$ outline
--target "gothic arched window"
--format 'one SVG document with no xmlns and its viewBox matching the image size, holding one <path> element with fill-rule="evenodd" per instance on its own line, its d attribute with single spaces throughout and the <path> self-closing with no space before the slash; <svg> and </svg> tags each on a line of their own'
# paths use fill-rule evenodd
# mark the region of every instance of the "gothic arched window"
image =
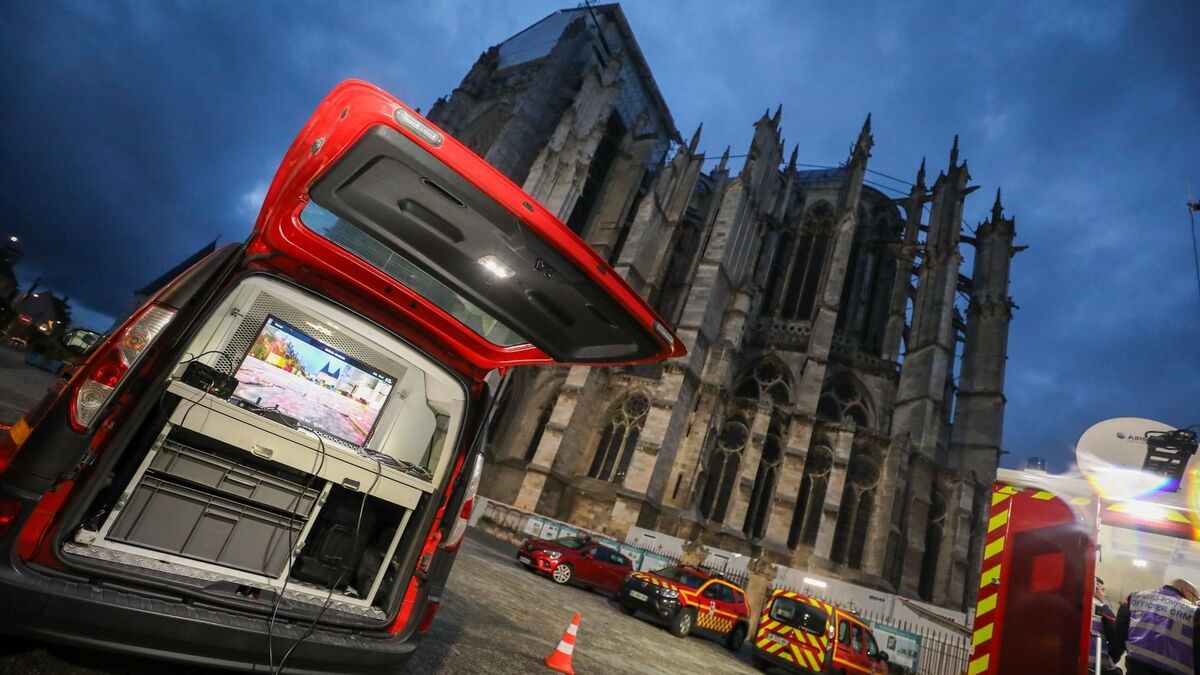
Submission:
<svg viewBox="0 0 1200 675">
<path fill-rule="evenodd" d="M 650 408 L 650 403 L 646 394 L 636 393 L 626 398 L 616 410 L 603 432 L 588 473 L 589 477 L 616 483 L 622 482 L 632 460 L 635 448 L 640 432 Z"/>
<path fill-rule="evenodd" d="M 825 440 L 815 440 L 808 453 L 787 542 L 789 548 L 794 548 L 800 544 L 811 546 L 815 544 L 820 525 L 820 520 L 833 462 L 833 452 Z"/>
<path fill-rule="evenodd" d="M 740 465 L 743 451 L 749 441 L 750 435 L 749 425 L 746 419 L 740 415 L 735 415 L 725 421 L 717 435 L 715 444 L 710 453 L 706 470 L 706 480 L 700 503 L 701 512 L 708 520 L 718 523 L 723 523 Z"/>
<path fill-rule="evenodd" d="M 857 426 L 868 427 L 870 422 L 870 405 L 866 395 L 852 376 L 841 374 L 833 377 L 827 382 L 818 402 L 817 412 L 819 417 L 836 422 L 853 421 Z"/>
<path fill-rule="evenodd" d="M 861 568 L 867 530 L 874 505 L 875 491 L 879 484 L 881 474 L 878 463 L 865 451 L 859 450 L 852 453 L 848 467 L 831 552 L 831 560 L 836 563 L 844 563 L 855 569 Z"/>
<path fill-rule="evenodd" d="M 821 277 L 824 267 L 827 248 L 835 226 L 833 209 L 828 202 L 822 201 L 815 204 L 805 213 L 782 300 L 779 313 L 783 318 L 812 319 L 818 290 L 821 284 Z"/>
<path fill-rule="evenodd" d="M 786 366 L 775 359 L 764 359 L 751 368 L 735 388 L 735 396 L 759 403 L 771 404 L 770 422 L 767 435 L 764 439 L 751 496 L 743 526 L 743 532 L 752 539 L 758 539 L 765 535 L 766 525 L 783 455 L 782 451 L 787 423 L 783 408 L 790 404 L 791 393 Z"/>
</svg>

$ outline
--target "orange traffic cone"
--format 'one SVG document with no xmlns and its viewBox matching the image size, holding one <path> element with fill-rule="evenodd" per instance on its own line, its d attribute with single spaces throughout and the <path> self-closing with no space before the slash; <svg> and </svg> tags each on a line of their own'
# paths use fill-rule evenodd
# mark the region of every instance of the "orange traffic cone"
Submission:
<svg viewBox="0 0 1200 675">
<path fill-rule="evenodd" d="M 564 633 L 558 645 L 552 654 L 544 659 L 545 665 L 552 670 L 569 675 L 574 675 L 572 660 L 580 618 L 580 613 L 576 612 L 570 625 Z"/>
</svg>

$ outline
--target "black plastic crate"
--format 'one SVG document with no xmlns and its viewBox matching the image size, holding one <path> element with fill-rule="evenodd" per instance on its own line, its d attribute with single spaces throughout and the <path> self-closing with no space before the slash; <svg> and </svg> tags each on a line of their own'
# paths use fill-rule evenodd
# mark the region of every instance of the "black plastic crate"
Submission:
<svg viewBox="0 0 1200 675">
<path fill-rule="evenodd" d="M 286 564 L 290 550 L 298 541 L 304 522 L 152 476 L 145 476 L 134 490 L 108 535 L 108 539 L 271 577 L 278 577 Z"/>
<path fill-rule="evenodd" d="M 307 519 L 316 504 L 319 494 L 317 490 L 306 488 L 302 485 L 242 465 L 210 453 L 195 449 L 168 439 L 163 443 L 148 468 L 154 472 L 181 479 L 189 483 L 214 489 L 226 495 L 238 497 L 258 505 L 273 508 L 301 519 Z"/>
</svg>

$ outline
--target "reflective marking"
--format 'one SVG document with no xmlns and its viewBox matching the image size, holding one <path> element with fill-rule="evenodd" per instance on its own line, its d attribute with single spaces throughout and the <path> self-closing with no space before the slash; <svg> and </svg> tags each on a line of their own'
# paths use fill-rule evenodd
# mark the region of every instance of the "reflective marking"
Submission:
<svg viewBox="0 0 1200 675">
<path fill-rule="evenodd" d="M 574 644 L 570 644 L 565 642 L 560 642 L 558 649 L 558 651 L 562 652 L 568 655 L 573 654 Z"/>
<path fill-rule="evenodd" d="M 985 547 L 984 556 L 984 560 L 989 559 L 1003 551 L 1005 542 L 1004 538 L 1000 538 L 990 543 Z"/>
<path fill-rule="evenodd" d="M 987 670 L 989 663 L 989 654 L 985 654 L 980 657 L 970 662 L 967 673 L 970 675 L 979 675 Z"/>
<path fill-rule="evenodd" d="M 1079 497 L 1075 497 L 1070 500 L 1071 505 L 1081 506 L 1088 505 L 1091 501 L 1091 497 L 1081 496 Z"/>
<path fill-rule="evenodd" d="M 977 646 L 991 639 L 993 632 L 993 624 L 989 623 L 973 633 L 972 646 Z"/>
<path fill-rule="evenodd" d="M 1054 498 L 1056 496 L 1052 493 L 1047 491 L 1040 491 L 1032 495 L 1032 499 L 1041 500 L 1049 500 Z"/>
<path fill-rule="evenodd" d="M 980 587 L 981 588 L 998 581 L 1000 575 L 1001 565 L 997 565 L 987 570 L 986 570 L 981 574 Z"/>
<path fill-rule="evenodd" d="M 989 533 L 1008 523 L 1010 510 L 1005 510 L 994 516 L 989 519 L 988 528 Z"/>
<path fill-rule="evenodd" d="M 577 624 L 572 623 L 567 629 L 567 633 L 571 635 L 577 635 L 577 631 L 578 627 Z"/>
<path fill-rule="evenodd" d="M 983 615 L 992 610 L 995 609 L 997 601 L 998 595 L 991 595 L 984 598 L 980 598 L 978 602 L 976 615 L 977 617 Z"/>
</svg>

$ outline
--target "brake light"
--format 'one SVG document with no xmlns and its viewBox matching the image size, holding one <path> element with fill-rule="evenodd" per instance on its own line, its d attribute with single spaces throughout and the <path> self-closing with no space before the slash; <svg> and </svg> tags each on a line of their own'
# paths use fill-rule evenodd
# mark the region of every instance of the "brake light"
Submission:
<svg viewBox="0 0 1200 675">
<path fill-rule="evenodd" d="M 476 454 L 471 467 L 462 507 L 453 525 L 449 535 L 443 544 L 445 550 L 453 551 L 460 545 L 465 533 L 474 506 L 483 466 L 483 459 L 482 454 Z"/>
<path fill-rule="evenodd" d="M 71 424 L 75 431 L 83 432 L 87 430 L 111 398 L 112 393 L 157 337 L 176 315 L 176 310 L 157 304 L 148 304 L 122 326 L 115 335 L 102 346 L 85 365 L 70 404 Z"/>
<path fill-rule="evenodd" d="M 0 540 L 3 540 L 7 534 L 9 529 L 20 513 L 22 504 L 21 500 L 9 498 L 11 499 L 0 499 Z"/>
</svg>

